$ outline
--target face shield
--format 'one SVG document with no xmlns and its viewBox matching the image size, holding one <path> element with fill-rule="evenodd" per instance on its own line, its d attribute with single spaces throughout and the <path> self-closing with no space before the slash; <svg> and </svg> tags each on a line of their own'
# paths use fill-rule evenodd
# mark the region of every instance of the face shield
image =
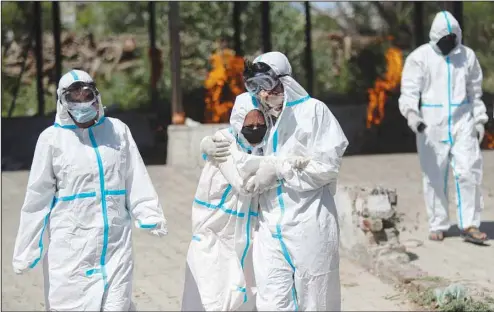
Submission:
<svg viewBox="0 0 494 312">
<path fill-rule="evenodd" d="M 93 105 L 97 100 L 97 96 L 99 95 L 99 91 L 96 88 L 94 83 L 75 82 L 64 90 L 61 95 L 61 103 L 66 106 L 68 110 L 78 107 L 83 106 L 85 107 Z"/>
<path fill-rule="evenodd" d="M 93 120 L 97 114 L 97 107 L 99 91 L 96 88 L 94 83 L 79 82 L 79 81 L 72 84 L 62 91 L 60 101 L 67 109 L 72 117 L 79 123 L 84 123 Z"/>
</svg>

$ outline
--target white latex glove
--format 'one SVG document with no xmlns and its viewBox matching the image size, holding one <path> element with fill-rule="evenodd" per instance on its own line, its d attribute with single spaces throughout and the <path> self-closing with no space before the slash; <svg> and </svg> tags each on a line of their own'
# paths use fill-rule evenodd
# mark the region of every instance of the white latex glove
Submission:
<svg viewBox="0 0 494 312">
<path fill-rule="evenodd" d="M 295 169 L 300 170 L 306 169 L 305 168 L 308 164 L 310 160 L 310 157 L 296 156 L 295 157 L 291 157 L 287 159 L 288 163 Z"/>
<path fill-rule="evenodd" d="M 166 229 L 166 224 L 162 222 L 157 223 L 157 225 L 156 226 L 151 228 L 145 227 L 143 227 L 141 223 L 139 221 L 135 221 L 137 227 L 143 230 L 148 230 L 148 232 L 152 235 L 160 237 L 162 237 L 168 234 L 167 227 Z"/>
<path fill-rule="evenodd" d="M 407 119 L 408 125 L 411 129 L 411 130 L 417 134 L 418 133 L 420 133 L 418 129 L 419 125 L 422 124 L 426 125 L 423 119 L 414 112 L 410 112 L 408 115 Z"/>
<path fill-rule="evenodd" d="M 206 136 L 200 143 L 200 151 L 217 162 L 221 163 L 226 161 L 228 156 L 230 155 L 230 143 L 225 139 L 221 137 L 213 136 Z"/>
<path fill-rule="evenodd" d="M 158 237 L 162 237 L 167 235 L 168 233 L 166 229 L 155 229 L 150 231 L 150 234 Z"/>
<path fill-rule="evenodd" d="M 475 128 L 477 132 L 478 136 L 479 144 L 481 144 L 484 138 L 485 134 L 485 128 L 483 124 L 478 123 L 478 124 L 475 125 Z"/>
<path fill-rule="evenodd" d="M 20 269 L 14 266 L 13 269 L 15 273 L 15 274 L 20 275 L 24 273 L 26 270 L 27 272 L 27 268 L 25 269 Z"/>
<path fill-rule="evenodd" d="M 254 179 L 250 179 L 246 184 L 246 190 L 250 193 L 260 193 L 268 189 L 272 188 L 276 186 L 279 179 L 277 170 L 276 161 L 273 159 L 267 157 L 260 162 L 259 168 L 256 173 Z"/>
</svg>

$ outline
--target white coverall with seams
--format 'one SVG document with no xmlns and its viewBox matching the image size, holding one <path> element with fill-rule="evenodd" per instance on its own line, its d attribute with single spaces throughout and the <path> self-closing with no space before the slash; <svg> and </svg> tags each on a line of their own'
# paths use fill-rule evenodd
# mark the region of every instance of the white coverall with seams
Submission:
<svg viewBox="0 0 494 312">
<path fill-rule="evenodd" d="M 456 19 L 446 10 L 435 15 L 430 32 L 430 42 L 419 47 L 407 57 L 402 75 L 401 92 L 399 107 L 402 115 L 406 117 L 412 130 L 417 133 L 417 147 L 423 174 L 423 190 L 428 214 L 430 231 L 447 231 L 450 226 L 448 211 L 448 198 L 447 194 L 448 168 L 451 163 L 456 187 L 458 228 L 480 227 L 480 214 L 483 208 L 483 201 L 481 193 L 482 169 L 482 157 L 477 136 L 488 119 L 485 106 L 482 100 L 482 71 L 475 54 L 471 49 L 461 44 L 461 29 Z M 459 44 L 446 56 L 442 55 L 436 44 L 438 40 L 449 33 L 456 34 Z M 422 121 L 426 126 L 424 133 L 418 133 L 417 126 Z M 422 105 L 419 109 L 419 99 Z"/>
<path fill-rule="evenodd" d="M 245 117 L 250 110 L 255 109 L 255 102 L 247 101 L 235 105 L 230 119 L 232 127 L 218 131 L 215 135 L 231 143 L 230 150 L 231 154 L 224 163 L 218 163 L 213 160 L 207 160 L 201 174 L 193 203 L 192 216 L 192 228 L 193 236 L 187 254 L 187 268 L 182 307 L 182 311 L 219 311 L 252 310 L 255 306 L 255 285 L 252 264 L 252 248 L 253 232 L 257 226 L 258 206 L 258 195 L 250 194 L 245 191 L 245 185 L 249 177 L 253 175 L 259 167 L 262 143 L 254 148 L 242 137 L 241 130 Z M 246 154 L 249 150 L 252 154 Z"/>
<path fill-rule="evenodd" d="M 348 142 L 337 120 L 325 104 L 309 96 L 305 90 L 290 76 L 280 77 L 284 90 L 284 100 L 283 109 L 272 129 L 267 140 L 265 155 L 280 157 L 305 156 L 311 158 L 304 170 L 291 170 L 282 164 L 278 170 L 282 183 L 260 194 L 259 228 L 253 248 L 254 269 L 258 293 L 256 300 L 258 311 L 341 311 L 341 301 L 339 267 L 339 233 L 337 212 L 333 197 L 343 154 L 348 146 Z M 270 52 L 257 57 L 254 62 L 263 62 L 269 65 L 277 75 L 291 74 L 291 67 L 285 55 L 278 52 Z"/>
<path fill-rule="evenodd" d="M 166 221 L 156 193 L 128 127 L 118 119 L 106 118 L 99 96 L 99 118 L 91 128 L 83 129 L 76 126 L 69 115 L 65 106 L 58 100 L 55 124 L 42 132 L 38 140 L 31 169 L 24 203 L 21 210 L 20 223 L 14 249 L 13 266 L 15 273 L 21 273 L 33 267 L 43 258 L 46 309 L 61 311 L 127 311 L 133 307 L 131 300 L 132 292 L 133 258 L 131 236 L 131 219 L 135 220 L 136 226 L 146 229 L 159 236 L 166 234 Z M 92 82 L 92 78 L 83 71 L 73 70 L 62 77 L 57 91 L 60 99 L 62 90 L 77 81 Z M 49 233 L 49 246 L 43 246 L 43 235 Z"/>
</svg>

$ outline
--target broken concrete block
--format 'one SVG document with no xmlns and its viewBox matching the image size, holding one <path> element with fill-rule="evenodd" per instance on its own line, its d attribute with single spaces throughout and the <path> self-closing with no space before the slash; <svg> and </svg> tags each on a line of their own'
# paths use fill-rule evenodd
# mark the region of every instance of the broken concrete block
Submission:
<svg viewBox="0 0 494 312">
<path fill-rule="evenodd" d="M 387 194 L 378 194 L 367 197 L 367 209 L 371 217 L 379 219 L 389 219 L 395 214 L 395 210 L 394 210 Z"/>
<path fill-rule="evenodd" d="M 338 213 L 340 230 L 340 248 L 345 254 L 367 266 L 372 267 L 379 265 L 384 262 L 393 262 L 399 264 L 408 263 L 410 258 L 406 251 L 406 247 L 400 243 L 399 236 L 399 227 L 400 219 L 396 210 L 397 196 L 396 191 L 387 189 L 381 187 L 369 188 L 343 186 L 339 186 L 335 196 L 335 201 Z"/>
</svg>

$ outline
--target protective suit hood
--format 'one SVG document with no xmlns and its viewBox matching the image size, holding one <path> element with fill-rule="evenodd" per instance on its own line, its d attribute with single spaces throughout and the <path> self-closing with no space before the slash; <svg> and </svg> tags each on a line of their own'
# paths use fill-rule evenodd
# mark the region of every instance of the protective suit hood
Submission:
<svg viewBox="0 0 494 312">
<path fill-rule="evenodd" d="M 284 88 L 284 100 L 283 107 L 284 109 L 287 103 L 294 103 L 299 101 L 303 101 L 308 98 L 308 94 L 306 90 L 291 76 L 292 72 L 291 66 L 287 58 L 284 54 L 280 52 L 275 51 L 262 54 L 255 59 L 253 63 L 261 62 L 265 63 L 271 67 L 277 75 L 289 75 L 280 78 Z"/>
<path fill-rule="evenodd" d="M 86 72 L 81 70 L 72 70 L 63 75 L 59 82 L 57 92 L 57 111 L 55 121 L 55 123 L 61 126 L 75 125 L 74 121 L 73 121 L 68 112 L 67 108 L 62 104 L 60 100 L 63 90 L 68 87 L 75 82 L 79 81 L 84 82 L 94 82 L 90 75 Z M 98 109 L 98 118 L 97 122 L 104 118 L 104 108 L 102 104 L 101 97 L 101 93 L 98 97 L 99 108 Z"/>
<path fill-rule="evenodd" d="M 450 12 L 446 11 L 442 11 L 437 13 L 433 21 L 429 35 L 430 42 L 435 50 L 439 51 L 436 45 L 439 40 L 443 37 L 451 33 L 456 34 L 458 42 L 457 47 L 456 45 L 455 50 L 461 45 L 462 35 L 462 31 L 458 22 L 455 18 Z"/>
</svg>

